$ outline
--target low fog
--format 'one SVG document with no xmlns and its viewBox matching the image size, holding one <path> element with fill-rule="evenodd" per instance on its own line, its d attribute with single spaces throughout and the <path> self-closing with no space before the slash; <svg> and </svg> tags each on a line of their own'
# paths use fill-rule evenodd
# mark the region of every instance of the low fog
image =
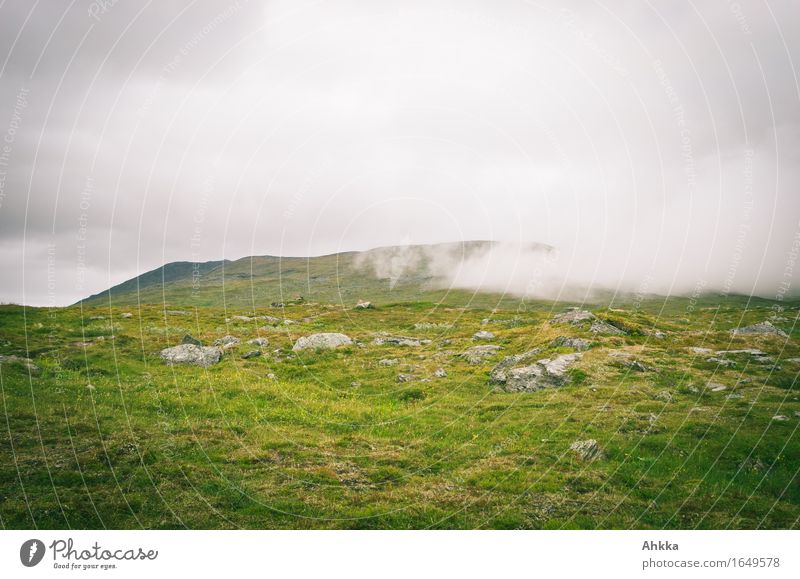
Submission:
<svg viewBox="0 0 800 579">
<path fill-rule="evenodd" d="M 605 289 L 643 294 L 742 293 L 780 299 L 797 294 L 796 260 L 800 246 L 800 94 L 796 67 L 800 60 L 800 19 L 796 2 L 614 2 L 491 2 L 484 0 L 391 3 L 359 1 L 110 2 L 36 3 L 12 0 L 0 5 L 0 242 L 0 301 L 42 305 L 65 305 L 168 262 L 234 259 L 250 255 L 309 256 L 379 247 L 473 240 L 498 240 L 490 249 L 457 259 L 434 252 L 425 265 L 447 285 L 548 297 Z M 379 275 L 391 278 L 409 255 L 368 262 Z"/>
</svg>

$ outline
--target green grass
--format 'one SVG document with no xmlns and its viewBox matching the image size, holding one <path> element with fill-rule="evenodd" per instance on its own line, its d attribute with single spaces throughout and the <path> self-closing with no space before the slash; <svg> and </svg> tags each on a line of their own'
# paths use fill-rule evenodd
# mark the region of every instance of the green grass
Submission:
<svg viewBox="0 0 800 579">
<path fill-rule="evenodd" d="M 257 314 L 291 318 L 299 323 L 225 322 L 232 315 L 253 313 L 245 298 L 226 300 L 227 309 L 180 301 L 180 294 L 170 294 L 168 306 L 121 306 L 98 299 L 89 306 L 54 309 L 0 306 L 0 353 L 32 357 L 38 373 L 14 362 L 0 365 L 0 527 L 11 528 L 797 528 L 800 515 L 800 387 L 797 383 L 800 351 L 793 325 L 799 304 L 788 303 L 781 325 L 792 338 L 731 337 L 728 329 L 768 318 L 770 302 L 736 297 L 619 302 L 595 313 L 630 332 L 625 336 L 594 336 L 581 328 L 548 324 L 564 304 L 514 301 L 457 292 L 430 292 L 380 301 L 374 310 L 353 310 L 337 302 L 254 308 Z M 503 356 L 543 347 L 542 357 L 567 351 L 550 346 L 559 334 L 585 337 L 594 343 L 570 372 L 571 384 L 531 394 L 493 391 L 487 372 Z M 271 340 L 260 358 L 240 359 L 249 345 L 228 351 L 220 364 L 208 368 L 168 367 L 157 357 L 160 349 L 177 343 L 186 332 L 208 343 L 225 334 Z M 688 349 L 693 345 L 715 349 L 758 348 L 772 355 L 780 367 L 739 361 L 734 368 L 720 368 Z M 358 343 L 336 351 L 292 353 L 296 337 L 322 331 L 344 331 Z M 470 336 L 480 328 L 493 331 L 502 354 L 473 366 L 456 355 L 475 343 Z M 415 348 L 372 345 L 372 334 L 378 330 L 430 339 L 432 343 Z M 573 441 L 598 439 L 606 458 L 583 463 L 568 449 Z M 623 349 L 655 371 L 633 373 L 607 352 Z M 726 392 L 702 390 L 708 380 L 728 385 Z M 164 315 L 171 308 L 188 310 L 190 315 Z M 398 365 L 382 366 L 379 359 L 398 358 Z M 447 370 L 444 378 L 433 377 L 437 367 Z M 656 329 L 667 334 L 662 340 L 651 336 Z M 783 423 L 772 419 L 777 413 L 790 418 Z"/>
</svg>

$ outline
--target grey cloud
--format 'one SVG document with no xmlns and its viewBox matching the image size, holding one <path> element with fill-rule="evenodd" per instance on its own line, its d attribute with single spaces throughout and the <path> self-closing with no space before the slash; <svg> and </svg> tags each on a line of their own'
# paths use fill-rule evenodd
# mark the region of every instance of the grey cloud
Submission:
<svg viewBox="0 0 800 579">
<path fill-rule="evenodd" d="M 667 292 L 689 292 L 700 281 L 708 288 L 774 296 L 786 273 L 787 255 L 800 225 L 800 97 L 797 84 L 798 26 L 792 2 L 730 4 L 712 1 L 658 5 L 627 1 L 606 7 L 579 2 L 303 2 L 283 1 L 113 3 L 92 18 L 93 2 L 36 4 L 16 0 L 0 7 L 0 59 L 7 61 L 0 75 L 0 140 L 6 134 L 20 89 L 29 91 L 5 170 L 0 211 L 1 266 L 11 274 L 0 288 L 4 300 L 47 302 L 47 246 L 57 245 L 58 303 L 67 303 L 169 260 L 234 258 L 251 254 L 314 254 L 395 244 L 477 239 L 548 243 L 559 249 L 559 264 L 547 263 L 553 295 L 564 283 Z M 484 284 L 524 293 L 537 256 L 521 258 L 510 281 L 504 277 L 514 251 L 472 265 Z M 84 264 L 76 264 L 76 238 L 84 225 L 89 240 Z M 478 283 L 474 274 L 449 275 L 458 284 Z M 84 282 L 75 283 L 78 265 L 87 267 Z"/>
</svg>

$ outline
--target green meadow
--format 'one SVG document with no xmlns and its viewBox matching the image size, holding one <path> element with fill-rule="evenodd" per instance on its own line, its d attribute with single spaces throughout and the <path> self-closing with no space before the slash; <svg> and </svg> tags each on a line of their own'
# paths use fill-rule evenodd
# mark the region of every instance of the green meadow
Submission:
<svg viewBox="0 0 800 579">
<path fill-rule="evenodd" d="M 784 303 L 778 316 L 769 301 L 739 297 L 649 298 L 584 308 L 626 332 L 621 335 L 602 335 L 551 320 L 569 304 L 512 301 L 456 292 L 404 295 L 401 301 L 377 300 L 375 308 L 354 309 L 354 302 L 304 300 L 271 307 L 240 299 L 221 305 L 143 305 L 102 298 L 62 309 L 0 306 L 0 403 L 0 527 L 5 528 L 150 528 L 381 528 L 385 529 L 456 528 L 592 529 L 599 528 L 797 528 L 800 516 L 800 393 L 797 382 L 800 354 L 795 325 L 800 303 Z M 558 336 L 585 338 L 590 344 L 562 387 L 515 393 L 501 391 L 489 382 L 489 372 L 503 357 L 541 347 L 542 359 L 573 351 L 553 343 Z M 228 334 L 243 342 L 225 351 L 220 363 L 207 367 L 164 364 L 158 352 L 179 343 L 187 333 L 207 345 Z M 297 338 L 320 332 L 343 332 L 354 344 L 328 351 L 291 351 Z M 474 365 L 459 355 L 477 343 L 472 334 L 482 329 L 494 333 L 499 352 Z M 730 329 L 769 319 L 790 336 L 732 335 Z M 603 452 L 599 460 L 585 461 L 569 448 L 574 441 L 595 439 Z M 759 349 L 763 358 L 733 353 L 724 365 L 691 348 L 718 350 Z M 381 332 L 425 340 L 418 346 L 374 343 Z M 266 337 L 268 345 L 256 348 L 246 340 Z M 242 358 L 255 348 L 260 356 Z M 643 371 L 626 363 L 640 361 Z"/>
</svg>

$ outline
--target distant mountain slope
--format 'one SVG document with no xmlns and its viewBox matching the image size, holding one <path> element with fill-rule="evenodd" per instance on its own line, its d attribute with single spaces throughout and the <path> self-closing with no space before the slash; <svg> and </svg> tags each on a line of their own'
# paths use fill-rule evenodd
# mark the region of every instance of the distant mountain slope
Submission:
<svg viewBox="0 0 800 579">
<path fill-rule="evenodd" d="M 203 276 L 229 262 L 227 259 L 200 263 L 184 262 L 172 262 L 142 274 L 82 300 L 83 303 L 99 303 L 108 300 L 110 295 L 114 300 L 124 296 L 135 296 L 141 292 L 148 295 L 155 291 L 161 291 L 174 285 L 181 285 L 185 283 L 191 283 L 195 276 Z"/>
<path fill-rule="evenodd" d="M 466 260 L 485 254 L 498 246 L 498 241 L 467 241 L 438 244 L 383 247 L 361 252 L 346 252 L 314 257 L 251 256 L 235 260 L 212 261 L 198 264 L 187 262 L 170 263 L 82 300 L 83 305 L 126 305 L 162 303 L 171 306 L 219 306 L 223 305 L 252 308 L 267 306 L 274 302 L 286 302 L 302 295 L 304 299 L 327 303 L 350 303 L 360 299 L 383 303 L 440 299 L 447 291 L 447 284 L 437 272 L 444 269 L 457 267 Z M 543 244 L 528 244 L 524 250 L 551 251 L 550 247 Z M 452 294 L 463 294 L 458 301 L 471 300 L 471 291 L 459 290 Z"/>
</svg>

